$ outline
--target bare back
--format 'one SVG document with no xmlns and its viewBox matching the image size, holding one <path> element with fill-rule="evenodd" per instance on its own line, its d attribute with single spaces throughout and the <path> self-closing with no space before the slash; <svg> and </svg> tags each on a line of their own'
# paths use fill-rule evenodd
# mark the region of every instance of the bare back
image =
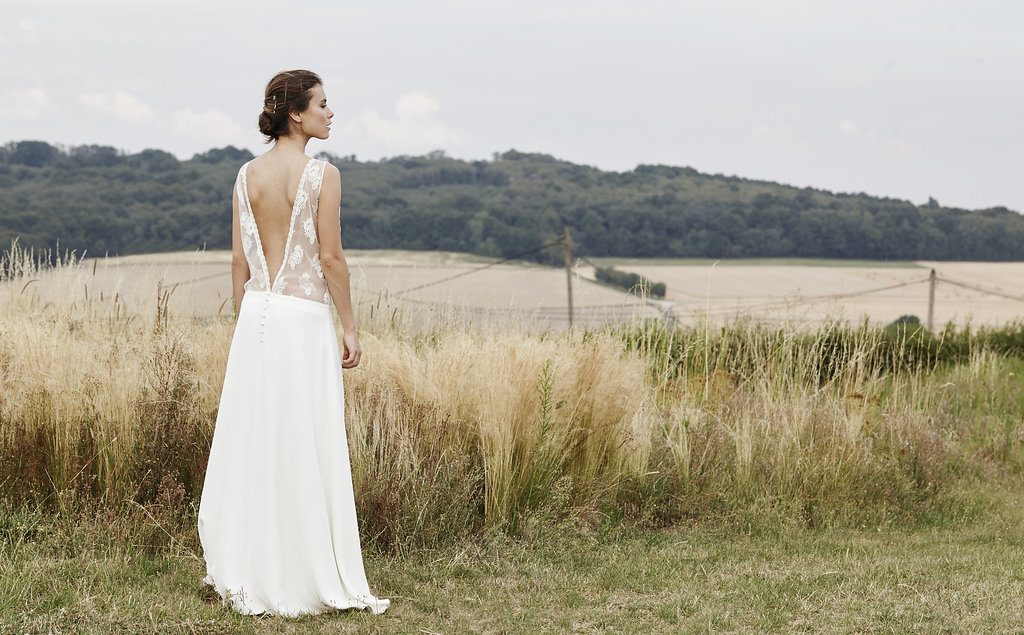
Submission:
<svg viewBox="0 0 1024 635">
<path fill-rule="evenodd" d="M 320 261 L 320 249 L 317 230 L 317 209 L 326 161 L 307 158 L 301 166 L 298 161 L 277 159 L 265 155 L 247 162 L 240 168 L 235 185 L 238 200 L 242 242 L 251 277 L 245 284 L 245 288 L 286 294 L 326 303 L 330 300 Z"/>
</svg>

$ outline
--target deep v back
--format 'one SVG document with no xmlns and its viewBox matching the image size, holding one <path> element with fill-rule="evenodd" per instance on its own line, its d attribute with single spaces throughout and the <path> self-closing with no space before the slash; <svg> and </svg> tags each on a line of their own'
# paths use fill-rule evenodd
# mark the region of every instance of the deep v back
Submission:
<svg viewBox="0 0 1024 635">
<path fill-rule="evenodd" d="M 294 296 L 328 304 L 330 300 L 320 261 L 320 248 L 317 225 L 318 204 L 326 161 L 311 158 L 306 163 L 300 176 L 289 219 L 288 231 L 279 265 L 275 266 L 272 277 L 262 239 L 268 234 L 259 228 L 253 212 L 249 192 L 247 176 L 250 161 L 242 165 L 236 178 L 235 188 L 238 201 L 240 230 L 243 250 L 250 270 L 250 278 L 245 284 L 245 290 L 253 289 Z"/>
</svg>

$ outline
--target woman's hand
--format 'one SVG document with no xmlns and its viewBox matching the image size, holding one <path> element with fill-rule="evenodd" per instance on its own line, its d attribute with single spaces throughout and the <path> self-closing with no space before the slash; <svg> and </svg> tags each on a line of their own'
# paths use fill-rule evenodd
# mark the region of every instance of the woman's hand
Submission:
<svg viewBox="0 0 1024 635">
<path fill-rule="evenodd" d="M 357 366 L 361 359 L 361 350 L 356 333 L 353 331 L 351 332 L 344 332 L 343 337 L 343 351 L 342 368 L 353 368 Z"/>
</svg>

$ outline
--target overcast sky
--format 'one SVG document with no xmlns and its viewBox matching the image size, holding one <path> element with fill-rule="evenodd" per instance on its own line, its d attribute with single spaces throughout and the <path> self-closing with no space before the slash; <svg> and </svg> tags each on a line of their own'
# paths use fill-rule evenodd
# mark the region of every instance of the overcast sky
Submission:
<svg viewBox="0 0 1024 635">
<path fill-rule="evenodd" d="M 306 149 L 370 159 L 442 149 L 454 157 L 478 159 L 513 148 L 619 171 L 652 162 L 846 192 L 858 192 L 972 208 L 1004 205 L 1024 212 L 1024 3 L 1011 0 L 703 1 L 363 0 L 226 3 L 86 1 L 0 2 L 0 142 L 35 138 L 63 145 L 105 144 L 131 151 L 160 147 L 182 157 L 228 144 L 265 152 L 256 124 L 266 83 L 279 69 L 308 68 L 320 74 L 336 117 L 329 141 L 312 140 Z"/>
</svg>

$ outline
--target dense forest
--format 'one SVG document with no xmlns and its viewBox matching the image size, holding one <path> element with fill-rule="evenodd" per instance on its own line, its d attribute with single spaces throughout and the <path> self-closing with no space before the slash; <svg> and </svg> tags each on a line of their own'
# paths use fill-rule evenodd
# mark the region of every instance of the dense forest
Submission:
<svg viewBox="0 0 1024 635">
<path fill-rule="evenodd" d="M 345 247 L 459 251 L 491 256 L 514 256 L 559 238 L 563 225 L 569 226 L 577 254 L 593 256 L 652 257 L 812 257 L 904 260 L 1024 260 L 1024 215 L 1002 207 L 973 211 L 943 207 L 933 199 L 921 206 L 902 200 L 794 187 L 664 165 L 640 165 L 631 171 L 613 172 L 562 161 L 548 155 L 510 150 L 486 160 L 463 161 L 440 152 L 370 161 L 321 153 L 342 171 L 342 231 Z M 69 248 L 92 255 L 230 248 L 231 187 L 240 165 L 254 155 L 232 147 L 210 150 L 183 161 L 164 151 L 151 149 L 131 154 L 106 146 L 57 147 L 34 140 L 0 145 L 0 248 L 17 235 L 24 246 Z M 562 256 L 557 248 L 531 254 L 531 259 L 559 263 Z"/>
</svg>

